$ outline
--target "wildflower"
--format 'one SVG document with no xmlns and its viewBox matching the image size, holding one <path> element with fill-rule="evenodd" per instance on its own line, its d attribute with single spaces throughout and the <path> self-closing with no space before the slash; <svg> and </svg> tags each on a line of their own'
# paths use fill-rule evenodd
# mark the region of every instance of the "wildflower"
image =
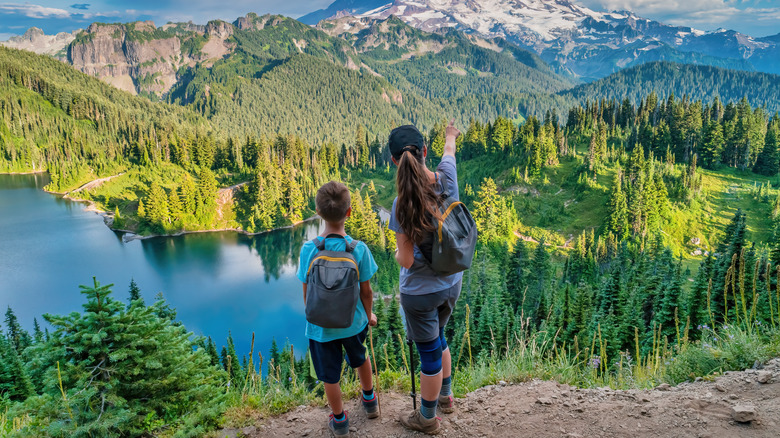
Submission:
<svg viewBox="0 0 780 438">
<path fill-rule="evenodd" d="M 729 338 L 732 339 L 734 338 L 734 335 L 733 334 L 729 334 Z"/>
<path fill-rule="evenodd" d="M 288 377 L 288 381 L 292 381 L 292 377 Z"/>
<path fill-rule="evenodd" d="M 598 368 L 600 364 L 600 357 L 596 356 L 595 356 L 591 358 L 590 362 L 590 366 L 593 368 Z"/>
<path fill-rule="evenodd" d="M 697 326 L 697 330 L 701 330 L 702 329 L 702 325 L 700 324 L 698 325 Z"/>
</svg>

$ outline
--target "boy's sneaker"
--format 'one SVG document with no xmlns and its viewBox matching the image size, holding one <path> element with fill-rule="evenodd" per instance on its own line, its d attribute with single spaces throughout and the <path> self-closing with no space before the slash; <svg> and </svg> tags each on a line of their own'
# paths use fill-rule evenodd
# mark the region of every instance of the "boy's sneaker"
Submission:
<svg viewBox="0 0 780 438">
<path fill-rule="evenodd" d="M 371 400 L 367 400 L 361 396 L 362 405 L 364 410 L 366 414 L 369 419 L 373 419 L 379 417 L 378 402 L 378 397 L 375 391 Z"/>
<path fill-rule="evenodd" d="M 344 411 L 344 421 L 336 421 L 333 413 L 330 414 L 328 426 L 333 435 L 339 437 L 345 437 L 349 436 L 349 421 L 347 417 L 347 413 L 348 412 Z"/>
<path fill-rule="evenodd" d="M 454 401 L 452 395 L 440 395 L 438 399 L 438 403 L 437 407 L 438 411 L 445 414 L 449 414 L 454 412 Z"/>
<path fill-rule="evenodd" d="M 440 420 L 437 416 L 430 419 L 425 418 L 417 409 L 407 416 L 403 416 L 399 419 L 403 426 L 409 429 L 433 435 L 439 433 Z"/>
</svg>

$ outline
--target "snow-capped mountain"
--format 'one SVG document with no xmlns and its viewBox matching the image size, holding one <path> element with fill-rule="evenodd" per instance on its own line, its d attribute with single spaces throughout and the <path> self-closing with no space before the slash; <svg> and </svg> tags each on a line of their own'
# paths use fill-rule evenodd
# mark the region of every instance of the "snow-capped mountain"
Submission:
<svg viewBox="0 0 780 438">
<path fill-rule="evenodd" d="M 380 5 L 376 0 L 338 0 L 326 9 L 301 17 L 301 21 L 312 24 L 315 20 L 348 16 L 381 19 L 394 15 L 413 26 L 428 31 L 454 28 L 489 38 L 501 37 L 534 51 L 559 71 L 587 79 L 605 76 L 624 67 L 661 59 L 741 69 L 780 73 L 779 37 L 756 38 L 733 31 L 722 30 L 706 32 L 689 27 L 672 26 L 640 17 L 628 11 L 614 12 L 598 12 L 566 0 L 399 0 Z"/>
</svg>

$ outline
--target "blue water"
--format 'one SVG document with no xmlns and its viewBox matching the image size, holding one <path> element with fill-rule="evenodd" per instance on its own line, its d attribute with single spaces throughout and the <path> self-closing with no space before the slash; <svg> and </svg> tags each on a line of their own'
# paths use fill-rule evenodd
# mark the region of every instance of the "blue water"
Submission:
<svg viewBox="0 0 780 438">
<path fill-rule="evenodd" d="M 77 286 L 92 284 L 93 275 L 103 284 L 113 283 L 114 298 L 127 301 L 130 279 L 136 280 L 147 303 L 151 303 L 159 291 L 178 313 L 177 317 L 192 333 L 212 337 L 220 350 L 231 330 L 239 357 L 249 354 L 252 332 L 256 334 L 255 351 L 267 356 L 273 337 L 281 346 L 289 341 L 298 353 L 306 350 L 301 284 L 295 276 L 301 244 L 319 234 L 321 225 L 319 220 L 257 236 L 247 236 L 232 232 L 201 233 L 123 242 L 122 235 L 109 229 L 98 214 L 85 211 L 86 204 L 69 201 L 40 190 L 49 180 L 45 174 L 32 175 L 0 175 L 0 313 L 4 314 L 7 306 L 11 306 L 25 328 L 32 331 L 34 316 L 45 328 L 42 313 L 63 314 L 80 310 L 84 300 Z"/>
</svg>

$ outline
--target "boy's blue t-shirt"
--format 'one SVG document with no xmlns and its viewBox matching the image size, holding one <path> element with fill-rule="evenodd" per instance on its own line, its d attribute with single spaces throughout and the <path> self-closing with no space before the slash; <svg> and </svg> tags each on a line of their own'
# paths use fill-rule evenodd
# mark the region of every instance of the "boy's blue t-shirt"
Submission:
<svg viewBox="0 0 780 438">
<path fill-rule="evenodd" d="M 307 321 L 305 334 L 307 338 L 319 342 L 326 342 L 350 337 L 358 334 L 368 325 L 368 318 L 361 300 L 357 304 L 354 320 L 350 327 L 337 329 L 320 327 Z M 358 265 L 358 269 L 360 282 L 367 281 L 376 273 L 378 267 L 369 249 L 363 242 L 359 242 L 352 253 Z M 318 251 L 316 247 L 312 241 L 307 241 L 301 249 L 297 277 L 301 282 L 306 283 L 309 265 Z M 344 238 L 326 238 L 325 243 L 325 250 L 334 251 L 344 251 L 347 243 L 353 240 L 349 235 Z M 320 236 L 316 237 L 320 240 L 324 238 Z"/>
</svg>

